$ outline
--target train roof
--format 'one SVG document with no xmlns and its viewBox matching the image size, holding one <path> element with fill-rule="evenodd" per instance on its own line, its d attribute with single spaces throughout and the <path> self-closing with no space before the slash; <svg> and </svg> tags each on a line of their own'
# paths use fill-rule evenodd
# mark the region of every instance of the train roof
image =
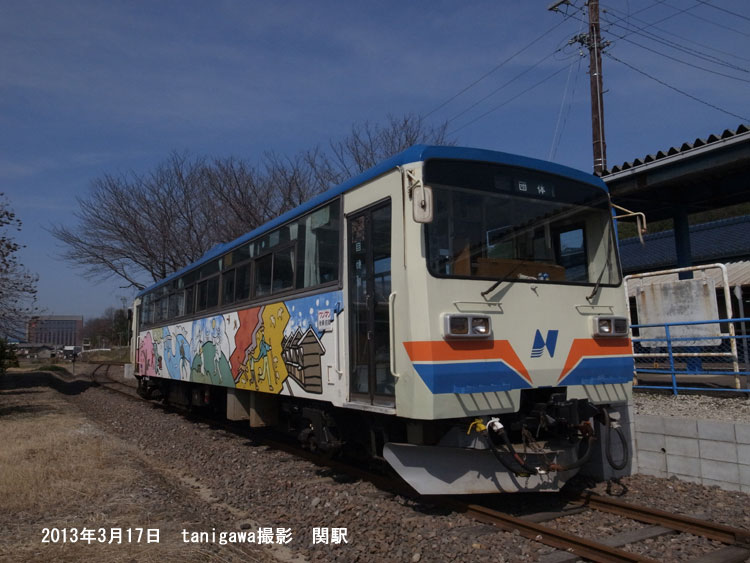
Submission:
<svg viewBox="0 0 750 563">
<path fill-rule="evenodd" d="M 209 250 L 199 259 L 139 292 L 138 297 L 181 276 L 196 267 L 209 262 L 221 256 L 230 250 L 243 244 L 341 195 L 398 167 L 411 163 L 437 159 L 465 160 L 494 163 L 533 169 L 587 183 L 608 191 L 605 183 L 598 177 L 573 168 L 542 160 L 502 152 L 475 148 L 450 146 L 414 145 L 341 184 L 326 190 L 299 206 L 230 242 L 217 244 Z"/>
</svg>

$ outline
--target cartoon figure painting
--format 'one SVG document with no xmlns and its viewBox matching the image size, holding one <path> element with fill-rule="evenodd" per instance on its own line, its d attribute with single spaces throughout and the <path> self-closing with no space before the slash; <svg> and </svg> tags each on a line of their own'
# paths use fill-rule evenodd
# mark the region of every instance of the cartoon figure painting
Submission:
<svg viewBox="0 0 750 563">
<path fill-rule="evenodd" d="M 228 386 L 232 385 L 233 380 L 229 363 L 230 351 L 230 342 L 225 330 L 226 321 L 222 315 L 197 320 L 192 323 L 192 338 L 191 349 L 193 356 L 191 376 L 190 381 Z"/>
<path fill-rule="evenodd" d="M 190 344 L 185 335 L 184 330 L 181 325 L 177 325 L 171 333 L 168 328 L 164 328 L 163 349 L 164 362 L 170 377 L 184 381 L 189 381 L 191 368 L 192 358 L 190 351 Z"/>
<path fill-rule="evenodd" d="M 283 301 L 261 307 L 257 318 L 260 322 L 256 324 L 250 344 L 245 349 L 244 355 L 240 365 L 239 375 L 236 385 L 240 388 L 271 393 L 280 393 L 288 374 L 283 358 L 284 331 L 289 320 L 289 313 Z M 244 331 L 244 327 L 240 324 L 239 336 Z"/>
<path fill-rule="evenodd" d="M 325 294 L 250 308 L 222 315 L 217 315 L 187 323 L 152 329 L 142 336 L 138 348 L 139 374 L 279 394 L 287 387 L 292 392 L 292 386 L 309 393 L 322 393 L 322 363 L 326 350 L 322 338 L 332 331 L 336 315 L 341 314 L 341 296 L 339 291 Z"/>
<path fill-rule="evenodd" d="M 151 332 L 148 332 L 139 343 L 138 352 L 139 373 L 148 376 L 156 376 L 155 347 L 151 334 Z"/>
</svg>

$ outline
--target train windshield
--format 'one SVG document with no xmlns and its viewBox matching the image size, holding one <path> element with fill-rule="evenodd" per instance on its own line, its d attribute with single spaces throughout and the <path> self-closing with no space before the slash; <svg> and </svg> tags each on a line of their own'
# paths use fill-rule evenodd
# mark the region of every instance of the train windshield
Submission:
<svg viewBox="0 0 750 563">
<path fill-rule="evenodd" d="M 424 182 L 433 188 L 434 221 L 426 226 L 428 268 L 434 276 L 499 280 L 532 281 L 586 285 L 618 285 L 621 279 L 617 257 L 608 197 L 605 191 L 598 187 L 538 171 L 491 164 L 440 160 L 430 160 L 425 163 Z"/>
</svg>

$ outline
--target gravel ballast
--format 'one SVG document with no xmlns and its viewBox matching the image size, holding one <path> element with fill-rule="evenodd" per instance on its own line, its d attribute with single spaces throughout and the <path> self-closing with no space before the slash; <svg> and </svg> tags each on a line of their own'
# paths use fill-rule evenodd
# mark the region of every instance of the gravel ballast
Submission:
<svg viewBox="0 0 750 563">
<path fill-rule="evenodd" d="M 750 423 L 750 393 L 737 393 L 730 396 L 718 395 L 681 394 L 675 395 L 666 393 L 636 392 L 634 396 L 634 409 L 636 415 L 649 415 L 696 419 L 714 420 L 738 423 Z"/>
<path fill-rule="evenodd" d="M 167 412 L 149 403 L 135 401 L 94 386 L 68 398 L 102 429 L 136 445 L 159 475 L 166 475 L 188 487 L 207 508 L 203 519 L 219 530 L 250 530 L 258 527 L 289 528 L 293 533 L 288 552 L 301 561 L 536 561 L 553 551 L 547 546 L 469 519 L 459 514 L 376 489 L 372 484 L 347 478 L 291 455 L 255 443 L 252 439 L 188 420 L 180 414 Z M 576 485 L 603 495 L 612 494 L 627 502 L 646 505 L 750 530 L 749 495 L 679 481 L 636 475 L 611 483 L 592 483 L 576 478 Z M 694 417 L 696 411 L 728 413 L 718 400 L 693 396 L 648 396 L 636 395 L 635 412 Z M 673 535 L 625 548 L 661 561 L 685 560 L 717 547 L 701 538 Z M 561 520 L 556 526 L 592 538 L 618 534 L 633 527 L 633 522 L 587 512 Z M 498 508 L 518 513 L 544 509 L 545 503 L 555 504 L 556 495 L 508 496 L 498 502 Z M 348 543 L 313 544 L 313 527 L 345 528 Z M 745 402 L 729 399 L 740 414 L 750 417 Z M 289 554 L 277 558 L 289 561 Z"/>
</svg>

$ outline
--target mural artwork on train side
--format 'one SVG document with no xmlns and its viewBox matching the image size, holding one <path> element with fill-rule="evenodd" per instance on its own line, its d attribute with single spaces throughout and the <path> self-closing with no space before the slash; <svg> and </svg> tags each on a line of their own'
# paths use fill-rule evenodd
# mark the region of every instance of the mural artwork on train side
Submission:
<svg viewBox="0 0 750 563">
<path fill-rule="evenodd" d="M 138 352 L 139 374 L 278 394 L 286 387 L 291 391 L 293 382 L 296 387 L 310 393 L 322 393 L 323 358 L 327 351 L 326 341 L 334 342 L 333 326 L 336 316 L 342 312 L 342 293 L 337 291 L 306 298 L 278 302 L 225 314 L 149 330 L 139 337 Z"/>
</svg>

